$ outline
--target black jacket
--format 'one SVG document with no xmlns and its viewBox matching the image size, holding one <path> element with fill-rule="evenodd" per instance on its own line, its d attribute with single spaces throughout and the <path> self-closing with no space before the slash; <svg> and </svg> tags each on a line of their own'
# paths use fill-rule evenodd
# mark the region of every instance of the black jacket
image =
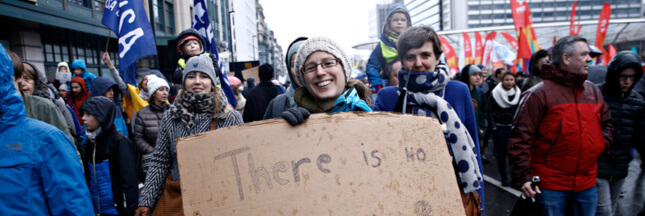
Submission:
<svg viewBox="0 0 645 216">
<path fill-rule="evenodd" d="M 134 131 L 134 138 L 138 152 L 144 154 L 148 154 L 153 152 L 155 147 L 161 121 L 164 113 L 167 108 L 166 103 L 161 106 L 151 103 L 150 105 L 145 107 L 140 110 L 137 114 Z"/>
<path fill-rule="evenodd" d="M 119 215 L 134 215 L 138 202 L 137 159 L 134 146 L 132 142 L 122 134 L 117 131 L 114 125 L 114 119 L 116 115 L 115 107 L 111 100 L 102 96 L 98 96 L 87 99 L 80 108 L 83 112 L 88 112 L 96 117 L 100 123 L 101 131 L 96 137 L 95 141 L 87 140 L 85 151 L 86 156 L 84 161 L 85 169 L 85 174 L 92 196 L 96 197 L 96 191 L 100 191 L 99 200 L 104 204 L 100 204 L 103 208 L 105 203 L 103 198 L 111 196 Z M 106 185 L 111 185 L 112 194 L 110 194 Z M 109 170 L 109 178 L 98 178 L 107 175 Z M 105 169 L 106 164 L 110 169 Z M 96 206 L 96 199 L 93 200 Z"/>
<path fill-rule="evenodd" d="M 629 66 L 636 69 L 636 80 L 638 80 L 644 75 L 640 65 L 640 61 L 636 55 L 630 52 L 620 52 L 613 58 L 608 67 L 607 75 L 604 83 L 599 86 L 606 102 L 610 107 L 612 119 L 612 123 L 614 126 L 614 145 L 611 146 L 610 155 L 604 154 L 600 156 L 598 163 L 598 177 L 607 179 L 618 178 L 623 178 L 627 176 L 628 168 L 630 162 L 632 158 L 631 153 L 631 148 L 634 147 L 643 155 L 645 144 L 645 101 L 642 96 L 631 89 L 625 93 L 622 92 L 619 85 L 618 77 L 621 71 Z"/>
<path fill-rule="evenodd" d="M 488 99 L 487 105 L 488 127 L 494 128 L 497 126 L 509 126 L 513 124 L 514 116 L 519 104 L 512 106 L 508 108 L 501 108 L 495 100 L 492 94 Z"/>
<path fill-rule="evenodd" d="M 270 81 L 261 81 L 248 95 L 246 98 L 246 102 L 245 109 L 243 115 L 243 119 L 245 123 L 264 119 L 264 114 L 271 100 L 278 96 L 280 94 L 284 93 L 284 91 L 281 87 L 274 84 Z"/>
</svg>

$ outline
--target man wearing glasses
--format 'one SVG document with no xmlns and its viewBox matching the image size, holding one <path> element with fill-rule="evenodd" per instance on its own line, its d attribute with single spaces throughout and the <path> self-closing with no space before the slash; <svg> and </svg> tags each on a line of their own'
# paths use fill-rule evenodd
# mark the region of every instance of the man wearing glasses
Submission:
<svg viewBox="0 0 645 216">
<path fill-rule="evenodd" d="M 614 128 L 614 143 L 610 148 L 611 155 L 602 154 L 598 161 L 598 176 L 597 180 L 598 196 L 597 211 L 598 215 L 614 215 L 616 211 L 616 206 L 623 184 L 628 173 L 629 164 L 632 159 L 632 148 L 636 148 L 642 156 L 645 148 L 645 133 L 642 132 L 645 128 L 645 100 L 637 93 L 633 89 L 637 80 L 641 79 L 643 72 L 639 57 L 631 51 L 623 51 L 616 54 L 609 64 L 606 80 L 603 84 L 599 86 L 602 92 L 603 96 L 611 111 L 612 121 Z"/>
</svg>

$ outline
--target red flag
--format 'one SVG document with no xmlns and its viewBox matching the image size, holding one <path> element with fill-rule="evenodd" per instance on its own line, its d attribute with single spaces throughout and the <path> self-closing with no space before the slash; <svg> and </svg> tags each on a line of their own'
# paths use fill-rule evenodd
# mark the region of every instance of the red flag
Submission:
<svg viewBox="0 0 645 216">
<path fill-rule="evenodd" d="M 483 56 L 483 60 L 482 62 L 484 66 L 487 66 L 490 59 L 491 52 L 493 51 L 494 45 L 494 40 L 496 36 L 496 32 L 494 31 L 489 34 L 486 37 Z"/>
<path fill-rule="evenodd" d="M 507 32 L 501 32 L 501 35 L 505 37 L 503 38 L 506 38 L 509 44 L 511 44 L 512 48 L 516 51 L 518 50 L 518 46 L 517 39 Z"/>
<path fill-rule="evenodd" d="M 611 13 L 611 8 L 609 3 L 604 3 L 600 15 L 597 29 L 595 46 L 601 50 L 603 51 L 603 53 L 607 54 L 607 52 L 604 48 L 604 42 Z M 607 60 L 602 63 L 606 65 Z"/>
<path fill-rule="evenodd" d="M 463 36 L 464 44 L 464 64 L 472 64 L 473 59 L 472 58 L 472 50 L 471 41 L 469 36 L 466 32 L 462 32 Z"/>
<path fill-rule="evenodd" d="M 458 71 L 458 63 L 457 56 L 454 49 L 443 36 L 439 36 L 441 43 L 444 55 L 446 60 L 446 64 L 451 68 L 451 74 L 452 76 L 452 71 Z"/>
<path fill-rule="evenodd" d="M 527 1 L 519 0 L 512 0 L 511 3 L 511 7 L 514 24 L 519 43 L 518 48 L 518 58 L 526 59 L 530 59 L 533 52 L 539 50 L 539 46 L 535 32 L 534 28 L 532 26 L 533 22 L 532 22 L 528 5 Z"/>
<path fill-rule="evenodd" d="M 575 21 L 575 17 L 577 4 L 577 1 L 574 1 L 572 8 L 570 20 L 570 36 L 578 36 L 581 28 L 580 22 L 577 27 L 578 27 L 576 31 Z"/>
<path fill-rule="evenodd" d="M 475 58 L 473 64 L 481 64 L 482 60 L 483 52 L 483 47 L 481 35 L 480 36 L 479 32 L 475 32 Z"/>
<path fill-rule="evenodd" d="M 608 49 L 608 54 L 606 56 L 603 60 L 603 65 L 608 65 L 608 64 L 611 60 L 616 54 L 617 52 L 613 45 L 610 44 Z"/>
</svg>

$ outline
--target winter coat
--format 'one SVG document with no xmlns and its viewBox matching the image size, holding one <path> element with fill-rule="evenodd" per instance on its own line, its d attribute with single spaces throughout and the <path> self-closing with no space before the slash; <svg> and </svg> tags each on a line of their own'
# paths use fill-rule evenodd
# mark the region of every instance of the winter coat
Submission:
<svg viewBox="0 0 645 216">
<path fill-rule="evenodd" d="M 0 148 L 0 198 L 0 211 L 5 215 L 93 215 L 89 193 L 83 181 L 83 171 L 72 143 L 64 133 L 50 125 L 35 119 L 27 118 L 23 100 L 19 92 L 15 88 L 13 82 L 13 64 L 4 48 L 0 43 L 0 142 L 4 147 Z"/>
<path fill-rule="evenodd" d="M 243 91 L 242 93 L 245 98 L 248 98 L 249 93 L 256 87 L 255 80 L 253 77 L 251 77 L 246 80 L 247 82 L 247 86 Z"/>
<path fill-rule="evenodd" d="M 163 190 L 166 178 L 170 173 L 173 182 L 180 181 L 177 159 L 177 150 L 175 140 L 179 138 L 185 137 L 209 131 L 211 126 L 211 122 L 217 120 L 216 128 L 222 128 L 236 125 L 243 124 L 242 116 L 236 110 L 228 110 L 219 114 L 212 118 L 204 115 L 197 115 L 194 124 L 189 128 L 185 120 L 172 118 L 170 114 L 170 110 L 166 110 L 162 119 L 157 140 L 157 144 L 153 153 L 153 159 L 147 174 L 144 187 L 141 193 L 141 200 L 138 206 L 146 206 L 154 209 L 154 207 Z"/>
<path fill-rule="evenodd" d="M 436 95 L 440 96 L 450 104 L 455 110 L 461 121 L 466 127 L 476 147 L 475 152 L 480 152 L 480 145 L 477 131 L 477 124 L 468 86 L 461 82 L 457 81 L 449 81 L 442 91 L 435 92 Z M 397 85 L 383 88 L 379 91 L 374 104 L 374 111 L 383 111 L 392 112 L 396 104 L 399 94 Z M 480 194 L 482 201 L 482 209 L 485 205 L 484 186 L 476 191 Z M 478 165 L 482 171 L 481 155 L 477 154 Z"/>
<path fill-rule="evenodd" d="M 499 126 L 512 126 L 514 116 L 519 104 L 507 108 L 503 108 L 499 106 L 499 105 L 492 95 L 488 98 L 487 107 L 487 113 L 489 126 L 492 128 Z M 515 93 L 520 95 L 520 92 Z M 492 93 L 492 88 L 490 92 Z"/>
<path fill-rule="evenodd" d="M 114 119 L 116 115 L 116 110 L 113 102 L 105 97 L 99 96 L 90 98 L 81 106 L 81 110 L 85 111 L 96 117 L 100 124 L 100 133 L 94 139 L 90 139 L 86 142 L 85 155 L 85 175 L 92 199 L 95 213 L 115 215 L 133 215 L 137 207 L 138 199 L 137 160 L 134 144 L 126 137 L 117 131 L 114 123 Z"/>
<path fill-rule="evenodd" d="M 399 60 L 397 55 L 396 46 L 396 42 L 388 39 L 386 30 L 389 24 L 387 21 L 393 14 L 394 10 L 399 9 L 404 9 L 408 22 L 407 26 L 411 27 L 412 25 L 408 9 L 403 4 L 399 3 L 395 3 L 389 10 L 387 15 L 386 22 L 383 27 L 380 39 L 381 41 L 376 47 L 370 55 L 366 67 L 366 73 L 368 77 L 369 83 L 374 87 L 378 85 L 383 86 L 382 78 L 388 79 L 391 72 L 391 68 L 387 68 L 391 62 Z"/>
<path fill-rule="evenodd" d="M 83 69 L 83 74 L 82 72 L 81 76 L 84 80 L 85 81 L 87 90 L 90 91 L 92 90 L 92 84 L 91 84 L 96 77 L 95 75 L 87 71 L 85 61 L 81 59 L 76 59 L 78 60 L 74 60 L 71 66 L 71 70 L 72 72 L 73 74 L 72 79 L 77 76 L 77 75 L 73 73 L 73 69 L 79 68 Z"/>
<path fill-rule="evenodd" d="M 25 103 L 25 108 L 27 117 L 39 120 L 49 124 L 57 128 L 63 132 L 72 142 L 76 139 L 69 132 L 68 126 L 65 122 L 65 118 L 55 105 L 54 103 L 44 98 L 39 97 L 31 95 L 25 95 L 24 99 Z"/>
<path fill-rule="evenodd" d="M 605 100 L 611 110 L 612 122 L 614 129 L 614 142 L 610 149 L 611 155 L 602 154 L 598 161 L 598 177 L 606 179 L 623 178 L 627 176 L 629 164 L 632 159 L 631 151 L 633 146 L 643 155 L 645 148 L 645 100 L 637 93 L 631 89 L 624 94 L 620 88 L 618 76 L 623 69 L 630 67 L 636 69 L 636 81 L 643 77 L 643 73 L 638 56 L 627 50 L 628 53 L 620 52 L 613 58 L 609 65 L 605 83 L 599 86 L 603 94 Z"/>
<path fill-rule="evenodd" d="M 55 89 L 52 90 L 47 84 L 47 78 L 45 73 L 37 68 L 33 63 L 23 61 L 23 63 L 29 64 L 35 71 L 37 76 L 34 80 L 35 84 L 35 89 L 33 95 L 42 97 L 43 98 L 52 100 L 63 116 L 68 129 L 68 133 L 73 135 L 76 134 L 76 130 L 74 126 L 75 122 L 74 122 L 70 112 L 68 110 L 65 105 L 65 101 L 58 96 L 58 91 Z M 67 133 L 66 131 L 61 129 L 62 131 Z M 74 141 L 74 139 L 71 140 Z"/>
<path fill-rule="evenodd" d="M 163 104 L 161 107 L 155 104 L 151 104 L 148 106 L 143 108 L 137 114 L 134 132 L 135 135 L 134 138 L 138 152 L 145 154 L 149 154 L 153 152 L 156 144 L 157 138 L 159 131 L 160 124 L 164 113 L 168 106 L 169 105 Z"/>
<path fill-rule="evenodd" d="M 470 89 L 470 94 L 475 113 L 475 118 L 477 123 L 478 133 L 478 137 L 483 137 L 483 133 L 486 129 L 487 125 L 486 108 L 486 97 L 481 88 L 475 86 L 471 91 Z M 470 86 L 470 76 L 467 72 L 465 73 L 461 72 L 461 81 L 465 83 L 466 85 Z M 471 65 L 469 66 L 475 67 L 475 65 Z"/>
<path fill-rule="evenodd" d="M 297 88 L 293 84 L 287 89 L 285 94 L 281 94 L 272 100 L 270 102 L 266 109 L 263 120 L 264 119 L 278 118 L 281 117 L 281 113 L 289 109 L 298 106 L 294 100 L 294 94 Z"/>
<path fill-rule="evenodd" d="M 116 110 L 116 115 L 114 119 L 114 124 L 117 130 L 121 133 L 126 137 L 129 137 L 128 129 L 123 116 L 123 112 L 121 109 L 122 99 L 121 92 L 115 82 L 107 78 L 103 77 L 96 78 L 93 83 L 94 91 L 91 91 L 91 97 L 102 96 L 111 88 L 113 88 L 115 108 Z"/>
<path fill-rule="evenodd" d="M 279 95 L 285 93 L 285 90 L 274 84 L 270 80 L 261 81 L 248 95 L 246 100 L 245 110 L 243 116 L 244 122 L 246 123 L 263 119 L 264 115 L 271 100 L 275 98 Z"/>
<path fill-rule="evenodd" d="M 542 66 L 541 76 L 545 80 L 524 93 L 514 120 L 514 126 L 511 130 L 509 145 L 509 162 L 513 175 L 513 182 L 520 186 L 530 180 L 532 176 L 541 176 L 540 188 L 561 191 L 572 191 L 577 192 L 588 189 L 596 185 L 598 157 L 610 146 L 613 140 L 611 118 L 609 107 L 605 102 L 599 88 L 589 81 L 585 81 L 586 75 L 570 73 L 561 70 L 548 62 Z"/>
<path fill-rule="evenodd" d="M 66 100 L 67 105 L 74 109 L 75 112 L 78 120 L 81 125 L 84 125 L 84 121 L 82 119 L 82 115 L 79 109 L 80 107 L 86 99 L 90 97 L 91 93 L 88 89 L 87 90 L 86 84 L 84 79 L 80 77 L 73 77 L 71 83 L 72 83 L 76 82 L 80 84 L 82 89 L 81 93 L 77 96 L 75 97 L 73 92 L 68 92 Z M 70 87 L 71 89 L 71 84 Z"/>
</svg>

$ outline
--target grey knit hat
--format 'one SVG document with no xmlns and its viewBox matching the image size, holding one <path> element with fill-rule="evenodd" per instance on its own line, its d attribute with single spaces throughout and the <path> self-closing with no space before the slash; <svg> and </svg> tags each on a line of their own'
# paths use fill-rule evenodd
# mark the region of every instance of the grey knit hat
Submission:
<svg viewBox="0 0 645 216">
<path fill-rule="evenodd" d="M 342 67 L 345 73 L 345 82 L 346 84 L 351 76 L 351 65 L 349 60 L 347 56 L 338 43 L 337 43 L 331 39 L 324 37 L 315 37 L 307 40 L 301 45 L 297 52 L 294 68 L 295 70 L 296 78 L 304 87 L 305 83 L 303 74 L 301 71 L 307 58 L 313 53 L 317 51 L 323 51 L 328 53 L 332 55 L 341 60 Z"/>
<path fill-rule="evenodd" d="M 187 74 L 191 72 L 201 72 L 207 74 L 211 80 L 214 87 L 218 83 L 217 77 L 213 63 L 212 59 L 206 54 L 202 54 L 197 56 L 192 57 L 187 61 L 183 72 L 182 79 L 182 84 L 184 84 Z"/>
</svg>

